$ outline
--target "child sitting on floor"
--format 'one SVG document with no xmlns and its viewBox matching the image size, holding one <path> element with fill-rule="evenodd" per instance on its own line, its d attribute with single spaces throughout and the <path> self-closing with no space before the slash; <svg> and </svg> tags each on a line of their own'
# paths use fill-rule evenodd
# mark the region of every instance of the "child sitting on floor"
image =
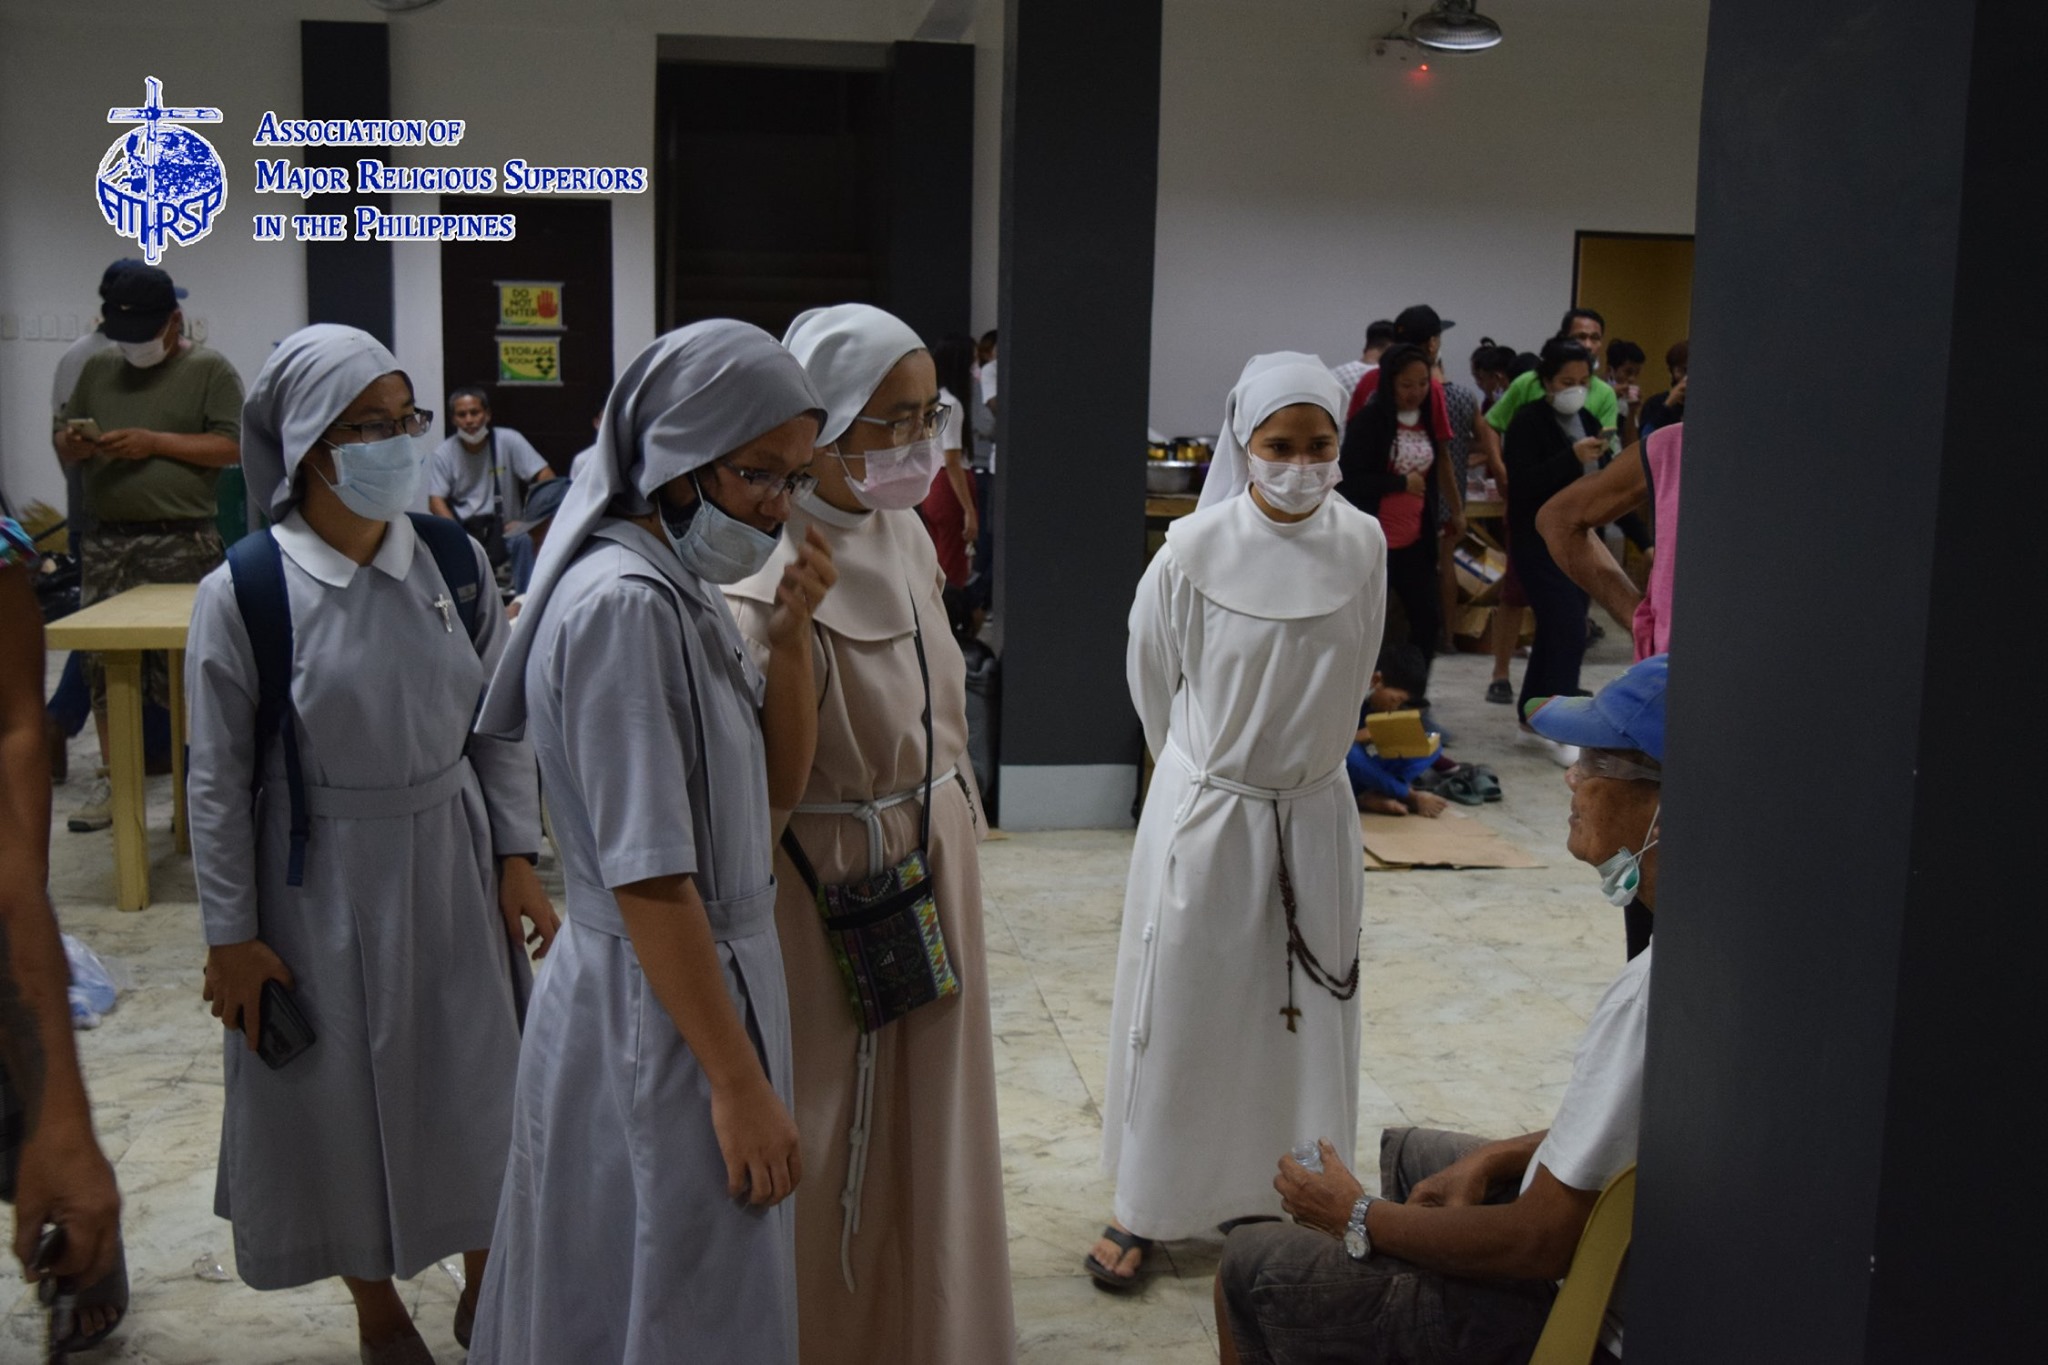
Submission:
<svg viewBox="0 0 2048 1365">
<path fill-rule="evenodd" d="M 1359 811 L 1400 817 L 1413 813 L 1434 819 L 1448 805 L 1443 797 L 1413 788 L 1414 779 L 1437 764 L 1438 754 L 1409 758 L 1390 758 L 1377 753 L 1361 714 L 1361 726 L 1345 762 Z M 1365 706 L 1365 713 L 1386 713 L 1406 709 L 1423 688 L 1426 668 L 1419 651 L 1411 643 L 1389 644 L 1381 652 Z"/>
</svg>

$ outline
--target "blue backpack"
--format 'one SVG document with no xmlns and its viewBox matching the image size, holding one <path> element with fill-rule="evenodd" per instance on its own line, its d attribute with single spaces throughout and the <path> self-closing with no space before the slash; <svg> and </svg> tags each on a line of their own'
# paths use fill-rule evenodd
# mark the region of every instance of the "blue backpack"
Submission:
<svg viewBox="0 0 2048 1365">
<path fill-rule="evenodd" d="M 310 826 L 290 695 L 294 639 L 282 552 L 274 536 L 267 530 L 250 533 L 228 549 L 227 556 L 235 597 L 255 656 L 258 678 L 257 733 L 259 746 L 252 792 L 263 785 L 264 745 L 275 734 L 283 743 L 290 816 L 290 847 L 286 885 L 301 887 Z M 474 644 L 482 589 L 471 540 L 459 524 L 437 517 L 411 512 L 410 519 L 421 543 L 429 550 L 450 593 L 465 631 Z"/>
</svg>

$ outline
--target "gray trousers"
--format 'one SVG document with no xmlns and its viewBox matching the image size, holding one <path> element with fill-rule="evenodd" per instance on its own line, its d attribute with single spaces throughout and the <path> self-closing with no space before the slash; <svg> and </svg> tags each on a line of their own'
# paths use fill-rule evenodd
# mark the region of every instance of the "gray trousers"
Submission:
<svg viewBox="0 0 2048 1365">
<path fill-rule="evenodd" d="M 1240 1227 L 1227 1240 L 1219 1276 L 1232 1333 L 1242 1365 L 1526 1365 L 1545 1324 L 1556 1291 L 1549 1280 L 1466 1280 L 1427 1270 L 1395 1257 L 1375 1254 L 1362 1263 L 1351 1260 L 1339 1239 L 1294 1224 L 1268 1224 Z M 1386 1198 L 1404 1202 L 1414 1186 L 1485 1143 L 1487 1138 L 1427 1129 L 1386 1129 L 1381 1140 L 1381 1188 Z M 1515 1199 L 1519 1186 L 1510 1182 L 1489 1191 L 1488 1203 Z"/>
</svg>

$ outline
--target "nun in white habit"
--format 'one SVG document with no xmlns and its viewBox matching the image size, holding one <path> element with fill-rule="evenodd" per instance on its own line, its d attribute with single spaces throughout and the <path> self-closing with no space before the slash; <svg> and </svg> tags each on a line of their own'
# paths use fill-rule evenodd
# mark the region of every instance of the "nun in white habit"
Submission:
<svg viewBox="0 0 2048 1365">
<path fill-rule="evenodd" d="M 1215 461 L 1197 512 L 1175 523 L 1141 580 L 1130 617 L 1129 684 L 1156 766 L 1141 817 L 1129 879 L 1112 1014 L 1102 1164 L 1116 1182 L 1115 1221 L 1087 1257 L 1088 1272 L 1112 1287 L 1128 1287 L 1151 1240 L 1186 1238 L 1225 1221 L 1280 1213 L 1273 1163 L 1295 1143 L 1326 1138 L 1348 1163 L 1355 1145 L 1359 1028 L 1356 994 L 1363 881 L 1361 830 L 1344 769 L 1382 638 L 1386 541 L 1376 521 L 1334 494 L 1343 393 L 1317 356 L 1280 352 L 1253 358 L 1229 397 Z"/>
<path fill-rule="evenodd" d="M 802 1174 L 791 1104 L 788 1003 L 774 920 L 770 794 L 793 805 L 810 766 L 815 713 L 808 617 L 833 580 L 829 552 L 810 541 L 779 579 L 771 685 L 753 661 L 718 588 L 765 565 L 811 459 L 822 408 L 794 356 L 747 323 L 711 320 L 660 337 L 629 366 L 611 393 L 595 445 L 580 457 L 477 727 L 483 734 L 530 734 L 539 759 L 567 887 L 566 924 L 534 991 L 514 1102 L 513 1139 L 471 1360 L 546 1365 L 697 1361 L 795 1365 L 796 1335 L 791 1190 Z M 762 709 L 776 720 L 764 747 Z"/>
<path fill-rule="evenodd" d="M 546 942 L 556 921 L 529 862 L 540 840 L 534 758 L 523 742 L 470 736 L 470 721 L 509 629 L 497 611 L 479 610 L 473 639 L 450 610 L 449 586 L 406 514 L 417 493 L 424 454 L 410 382 L 388 349 L 357 329 L 323 323 L 288 336 L 264 365 L 243 406 L 242 457 L 250 494 L 274 519 L 292 627 L 291 714 L 310 824 L 300 885 L 288 877 L 291 837 L 284 743 L 257 730 L 258 672 L 250 635 L 225 564 L 199 584 L 186 657 L 193 856 L 206 941 L 206 995 L 228 1029 L 216 1213 L 232 1221 L 237 1269 L 249 1286 L 273 1290 L 342 1275 L 356 1300 L 364 1361 L 413 1363 L 432 1359 L 391 1283 L 460 1251 L 480 1273 L 505 1165 L 523 1005 L 531 982 L 521 918 Z M 266 980 L 287 985 L 316 1039 L 302 1055 L 273 1071 L 254 1054 Z M 466 540 L 480 583 L 492 581 L 482 549 Z M 457 1336 L 465 1336 L 473 1296 L 458 1306 Z"/>
</svg>

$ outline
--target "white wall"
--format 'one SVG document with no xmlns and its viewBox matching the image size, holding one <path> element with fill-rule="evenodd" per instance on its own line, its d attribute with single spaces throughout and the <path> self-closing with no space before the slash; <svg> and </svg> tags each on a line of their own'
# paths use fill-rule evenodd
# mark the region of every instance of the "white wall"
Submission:
<svg viewBox="0 0 2048 1365">
<path fill-rule="evenodd" d="M 300 19 L 375 21 L 384 15 L 354 0 L 0 0 L 0 49 L 9 59 L 0 95 L 0 292 L 0 314 L 72 317 L 89 326 L 100 273 L 111 259 L 140 252 L 105 226 L 92 199 L 92 172 L 118 131 L 104 121 L 108 106 L 139 102 L 145 74 L 163 78 L 169 102 L 221 107 L 226 121 L 203 131 L 228 162 L 229 200 L 211 235 L 191 248 L 171 247 L 162 263 L 191 295 L 187 313 L 208 321 L 209 341 L 252 380 L 274 343 L 304 322 L 303 249 L 250 241 L 251 213 L 304 211 L 297 198 L 253 195 L 251 133 L 264 109 L 300 113 Z M 446 0 L 416 13 L 390 16 L 394 115 L 466 118 L 470 131 L 460 148 L 400 151 L 395 164 L 499 164 L 514 155 L 560 164 L 653 165 L 656 44 L 662 34 L 887 42 L 912 37 L 930 5 L 909 0 Z M 0 341 L 0 485 L 17 501 L 63 502 L 63 483 L 48 442 L 48 389 L 63 343 L 17 338 Z M 654 336 L 654 195 L 613 197 L 614 355 L 621 366 Z M 427 406 L 443 407 L 439 313 L 439 251 L 428 245 L 395 246 L 395 347 Z M 993 326 L 993 206 L 977 205 L 977 304 Z M 999 152 L 999 127 L 977 118 L 977 149 Z M 427 211 L 432 200 L 399 198 L 394 211 Z M 1000 37 L 1000 0 L 991 0 L 995 34 Z"/>
<path fill-rule="evenodd" d="M 1151 424 L 1171 434 L 1214 434 L 1226 394 L 1250 354 L 1284 348 L 1319 352 L 1330 364 L 1356 358 L 1366 322 L 1424 302 L 1458 323 L 1444 347 L 1456 378 L 1482 333 L 1529 350 L 1552 332 L 1570 300 L 1574 230 L 1692 232 L 1707 0 L 1483 0 L 1480 9 L 1503 24 L 1507 41 L 1489 53 L 1429 57 L 1429 73 L 1368 58 L 1369 38 L 1392 27 L 1400 6 L 1330 0 L 1166 0 L 1151 401 Z"/>
</svg>

